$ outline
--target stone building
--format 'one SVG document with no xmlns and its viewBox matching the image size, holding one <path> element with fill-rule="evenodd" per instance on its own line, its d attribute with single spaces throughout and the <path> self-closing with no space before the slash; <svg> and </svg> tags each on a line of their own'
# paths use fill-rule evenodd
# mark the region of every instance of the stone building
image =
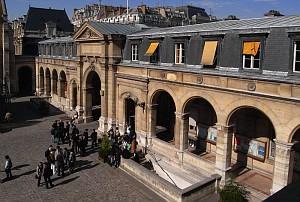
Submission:
<svg viewBox="0 0 300 202">
<path fill-rule="evenodd" d="M 86 7 L 78 9 L 74 9 L 74 11 L 72 19 L 72 23 L 78 28 L 86 22 L 89 21 L 97 21 L 103 18 L 107 18 L 109 16 L 119 15 L 125 12 L 127 8 L 119 6 L 121 7 L 110 6 L 97 4 L 92 4 L 90 5 L 86 5 Z"/>
<path fill-rule="evenodd" d="M 38 54 L 38 42 L 47 39 L 58 37 L 71 36 L 73 33 L 74 28 L 69 19 L 67 15 L 65 10 L 50 9 L 30 7 L 26 15 L 17 19 L 12 22 L 12 28 L 14 32 L 14 37 L 13 37 L 15 49 L 16 61 L 16 72 L 15 93 L 22 95 L 28 95 L 32 94 L 35 88 L 35 58 Z"/>
<path fill-rule="evenodd" d="M 152 27 L 168 27 L 202 23 L 212 21 L 211 17 L 206 13 L 205 9 L 189 5 L 180 7 L 150 7 L 146 5 L 141 5 L 134 8 L 130 8 L 127 14 L 127 9 L 123 7 L 114 7 L 94 4 L 92 5 L 87 5 L 86 8 L 78 9 L 74 10 L 73 20 L 73 24 L 78 27 L 87 21 L 95 21 L 111 23 L 130 24 L 141 24 Z"/>
<path fill-rule="evenodd" d="M 10 94 L 14 87 L 13 84 L 15 80 L 14 63 L 14 56 L 12 38 L 12 31 L 8 21 L 8 14 L 7 12 L 5 0 L 1 0 L 0 3 L 0 27 L 1 25 L 0 32 L 0 62 L 1 60 L 0 69 L 0 95 L 3 94 Z"/>
<path fill-rule="evenodd" d="M 252 181 L 250 188 L 267 195 L 276 192 L 299 178 L 300 168 L 300 148 L 299 144 L 300 134 L 300 108 L 299 104 L 300 94 L 300 15 L 238 20 L 232 20 L 171 28 L 154 29 L 138 32 L 128 27 L 127 31 L 119 24 L 87 23 L 73 36 L 77 47 L 77 56 L 70 60 L 62 56 L 44 55 L 51 52 L 43 47 L 40 56 L 36 58 L 37 90 L 41 95 L 50 95 L 51 102 L 54 94 L 58 93 L 53 103 L 77 110 L 81 121 L 99 120 L 99 129 L 102 133 L 111 127 L 118 126 L 123 133 L 129 125 L 136 131 L 140 145 L 183 168 L 200 170 L 205 175 L 219 174 L 222 178 L 221 183 L 225 184 L 230 178 L 237 180 L 250 173 L 246 181 Z M 259 187 L 259 180 L 264 180 L 263 186 Z"/>
</svg>

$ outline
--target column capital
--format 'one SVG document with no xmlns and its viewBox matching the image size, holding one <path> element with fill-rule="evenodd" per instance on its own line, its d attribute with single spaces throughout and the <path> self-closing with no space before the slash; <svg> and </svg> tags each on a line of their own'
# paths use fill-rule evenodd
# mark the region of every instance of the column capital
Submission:
<svg viewBox="0 0 300 202">
<path fill-rule="evenodd" d="M 291 149 L 292 145 L 293 147 L 295 143 L 291 143 L 282 141 L 280 140 L 274 139 L 275 145 L 282 148 Z"/>
<path fill-rule="evenodd" d="M 154 110 L 157 109 L 158 105 L 159 104 L 147 104 L 147 108 L 150 110 Z"/>
<path fill-rule="evenodd" d="M 215 124 L 215 125 L 218 131 L 233 132 L 234 126 L 235 125 L 226 125 L 218 123 Z"/>
<path fill-rule="evenodd" d="M 190 113 L 189 113 L 175 112 L 176 119 L 177 118 L 184 120 L 189 118 Z"/>
</svg>

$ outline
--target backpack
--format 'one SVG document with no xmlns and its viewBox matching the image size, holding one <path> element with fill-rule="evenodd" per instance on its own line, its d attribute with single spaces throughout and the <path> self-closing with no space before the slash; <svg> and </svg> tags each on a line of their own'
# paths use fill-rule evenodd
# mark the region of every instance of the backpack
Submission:
<svg viewBox="0 0 300 202">
<path fill-rule="evenodd" d="M 8 163 L 8 169 L 11 169 L 12 167 L 12 162 L 9 158 Z"/>
</svg>

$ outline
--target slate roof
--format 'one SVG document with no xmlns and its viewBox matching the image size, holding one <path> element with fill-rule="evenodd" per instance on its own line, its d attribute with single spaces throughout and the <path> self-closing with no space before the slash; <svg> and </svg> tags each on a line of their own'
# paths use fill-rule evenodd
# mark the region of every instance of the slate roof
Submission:
<svg viewBox="0 0 300 202">
<path fill-rule="evenodd" d="M 48 39 L 49 40 L 40 41 L 39 44 L 43 44 L 54 43 L 70 43 L 74 42 L 74 41 L 73 37 L 69 36 L 70 37 L 59 37 Z"/>
<path fill-rule="evenodd" d="M 65 10 L 63 10 L 40 8 L 30 7 L 28 11 L 27 16 L 25 27 L 25 31 L 35 31 L 44 30 L 46 27 L 45 23 L 50 22 L 56 23 L 57 29 L 57 31 L 72 32 L 73 32 L 74 28 L 74 27 L 71 23 L 67 15 Z"/>
<path fill-rule="evenodd" d="M 256 29 L 260 29 L 276 27 L 300 27 L 300 16 L 284 16 L 280 17 L 268 17 L 248 19 L 222 21 L 206 23 L 193 25 L 164 28 L 152 29 L 138 33 L 129 35 L 129 37 L 155 36 L 164 36 L 172 34 L 180 34 L 184 33 L 185 34 L 192 33 L 205 32 L 220 31 L 239 30 Z"/>
<path fill-rule="evenodd" d="M 138 28 L 131 25 L 121 24 L 116 24 L 99 22 L 95 22 L 91 21 L 93 22 L 88 22 L 91 26 L 99 32 L 105 35 L 126 35 L 134 33 L 139 31 L 139 29 Z"/>
</svg>

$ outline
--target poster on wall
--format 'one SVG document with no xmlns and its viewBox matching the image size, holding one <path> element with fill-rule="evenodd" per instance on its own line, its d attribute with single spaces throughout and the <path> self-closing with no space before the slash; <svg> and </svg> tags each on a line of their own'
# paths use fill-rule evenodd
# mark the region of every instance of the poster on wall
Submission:
<svg viewBox="0 0 300 202">
<path fill-rule="evenodd" d="M 251 140 L 245 137 L 239 136 L 235 136 L 234 141 L 234 150 L 240 152 L 247 154 L 248 156 L 258 160 L 263 161 L 265 160 L 266 150 L 266 142 L 261 141 L 254 139 Z"/>
<path fill-rule="evenodd" d="M 217 128 L 213 127 L 210 127 L 208 130 L 208 132 L 207 141 L 213 144 L 216 144 L 217 138 Z"/>
</svg>

